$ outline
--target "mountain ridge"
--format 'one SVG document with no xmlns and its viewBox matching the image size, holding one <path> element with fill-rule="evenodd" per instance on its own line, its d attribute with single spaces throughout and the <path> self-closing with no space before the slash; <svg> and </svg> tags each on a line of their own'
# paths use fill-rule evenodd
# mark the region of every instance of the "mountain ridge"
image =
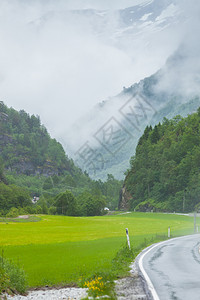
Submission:
<svg viewBox="0 0 200 300">
<path fill-rule="evenodd" d="M 124 173 L 129 165 L 129 160 L 133 154 L 133 149 L 136 147 L 138 139 L 147 125 L 154 125 L 159 122 L 162 122 L 163 118 L 172 118 L 179 114 L 185 117 L 188 114 L 193 113 L 200 105 L 200 97 L 198 74 L 200 74 L 200 68 L 186 75 L 188 83 L 179 73 L 184 71 L 184 65 L 187 65 L 193 57 L 185 55 L 184 45 L 182 45 L 167 61 L 164 67 L 154 74 L 127 88 L 124 87 L 123 91 L 118 95 L 100 103 L 81 120 L 78 127 L 72 129 L 74 135 L 79 131 L 79 136 L 84 137 L 84 130 L 90 132 L 90 141 L 88 136 L 74 155 L 75 161 L 95 179 L 99 178 L 103 179 L 107 173 L 112 173 L 117 179 L 122 179 Z M 129 137 L 117 152 L 114 150 L 114 141 L 113 136 L 116 131 L 121 131 L 121 139 L 123 139 L 123 135 Z M 94 165 L 95 155 L 105 156 L 101 162 L 101 171 L 99 167 L 94 170 L 89 166 Z M 110 131 L 110 136 L 109 145 L 105 145 L 105 135 Z M 164 86 L 168 79 L 171 79 L 169 86 Z M 80 151 L 87 153 L 85 158 Z M 196 82 L 193 78 L 197 78 Z M 189 86 L 192 85 L 193 89 Z M 83 124 L 86 124 L 85 128 Z"/>
</svg>

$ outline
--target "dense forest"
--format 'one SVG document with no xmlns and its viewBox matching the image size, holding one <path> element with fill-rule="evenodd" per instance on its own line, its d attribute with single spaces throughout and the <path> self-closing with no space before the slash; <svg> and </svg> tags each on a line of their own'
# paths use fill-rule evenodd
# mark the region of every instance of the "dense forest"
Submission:
<svg viewBox="0 0 200 300">
<path fill-rule="evenodd" d="M 31 116 L 22 110 L 19 112 L 12 108 L 8 108 L 3 102 L 0 102 L 0 154 L 4 162 L 5 168 L 18 173 L 23 173 L 27 175 L 32 175 L 40 174 L 47 175 L 62 174 L 66 171 L 72 172 L 74 167 L 72 160 L 68 159 L 60 143 L 50 137 L 45 127 L 42 125 L 38 116 Z"/>
<path fill-rule="evenodd" d="M 51 138 L 46 129 L 40 122 L 40 118 L 33 115 L 31 116 L 24 111 L 17 111 L 13 108 L 9 108 L 2 102 L 0 102 L 0 213 L 3 215 L 14 215 L 18 213 L 45 213 L 71 215 L 99 215 L 103 213 L 103 208 L 106 206 L 113 210 L 117 208 L 119 197 L 119 192 L 122 186 L 122 181 L 118 181 L 109 173 L 105 182 L 92 180 L 89 176 L 74 164 L 73 160 L 67 157 L 61 144 L 54 139 Z M 37 203 L 32 203 L 33 197 L 37 198 Z"/>
<path fill-rule="evenodd" d="M 132 210 L 146 211 L 155 210 L 153 211 L 188 212 L 197 209 L 200 205 L 200 107 L 196 113 L 192 114 L 185 118 L 178 116 L 170 120 L 164 118 L 162 125 L 160 123 L 153 128 L 151 126 L 147 126 L 137 145 L 136 154 L 131 159 L 131 165 L 126 175 L 125 184 L 126 189 L 130 195 L 129 205 Z"/>
</svg>

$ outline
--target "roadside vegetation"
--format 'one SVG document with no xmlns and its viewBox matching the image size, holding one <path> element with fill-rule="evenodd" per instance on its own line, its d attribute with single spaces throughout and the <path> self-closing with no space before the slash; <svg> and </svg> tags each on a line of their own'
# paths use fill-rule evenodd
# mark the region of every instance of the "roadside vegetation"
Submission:
<svg viewBox="0 0 200 300">
<path fill-rule="evenodd" d="M 4 258 L 4 254 L 2 250 L 2 254 L 0 257 L 0 294 L 5 293 L 12 295 L 18 293 L 23 294 L 26 292 L 27 288 L 27 281 L 26 276 L 24 270 L 17 265 L 17 264 L 12 262 L 7 259 Z"/>
</svg>

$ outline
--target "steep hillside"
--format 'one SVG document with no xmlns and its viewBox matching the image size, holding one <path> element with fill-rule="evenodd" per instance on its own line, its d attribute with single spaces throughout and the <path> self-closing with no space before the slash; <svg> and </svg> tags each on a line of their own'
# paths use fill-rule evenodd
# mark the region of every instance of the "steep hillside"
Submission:
<svg viewBox="0 0 200 300">
<path fill-rule="evenodd" d="M 192 114 L 185 118 L 178 116 L 170 120 L 164 119 L 162 126 L 160 123 L 153 128 L 151 126 L 147 126 L 137 145 L 135 156 L 132 157 L 130 169 L 127 173 L 122 197 L 124 202 L 128 204 L 129 209 L 133 209 L 143 211 L 148 211 L 152 210 L 163 211 L 189 212 L 194 210 L 199 204 L 199 198 L 200 186 L 199 182 L 200 174 L 200 108 L 197 113 Z"/>
<path fill-rule="evenodd" d="M 39 118 L 33 115 L 31 116 L 22 110 L 18 112 L 12 108 L 8 108 L 2 101 L 0 104 L 0 155 L 4 163 L 5 169 L 19 173 L 29 175 L 42 175 L 47 176 L 56 175 L 60 175 L 67 171 L 72 174 L 75 168 L 73 161 L 67 157 L 60 143 L 50 137 L 45 127 L 41 123 Z"/>
</svg>

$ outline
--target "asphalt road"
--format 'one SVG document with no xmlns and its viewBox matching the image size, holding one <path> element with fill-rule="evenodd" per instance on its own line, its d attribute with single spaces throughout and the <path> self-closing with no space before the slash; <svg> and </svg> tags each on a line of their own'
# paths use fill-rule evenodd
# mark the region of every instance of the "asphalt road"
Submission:
<svg viewBox="0 0 200 300">
<path fill-rule="evenodd" d="M 154 246 L 140 256 L 139 264 L 140 268 L 147 282 L 149 288 L 155 300 L 200 300 L 200 233 L 195 235 L 187 236 L 166 241 Z"/>
</svg>

